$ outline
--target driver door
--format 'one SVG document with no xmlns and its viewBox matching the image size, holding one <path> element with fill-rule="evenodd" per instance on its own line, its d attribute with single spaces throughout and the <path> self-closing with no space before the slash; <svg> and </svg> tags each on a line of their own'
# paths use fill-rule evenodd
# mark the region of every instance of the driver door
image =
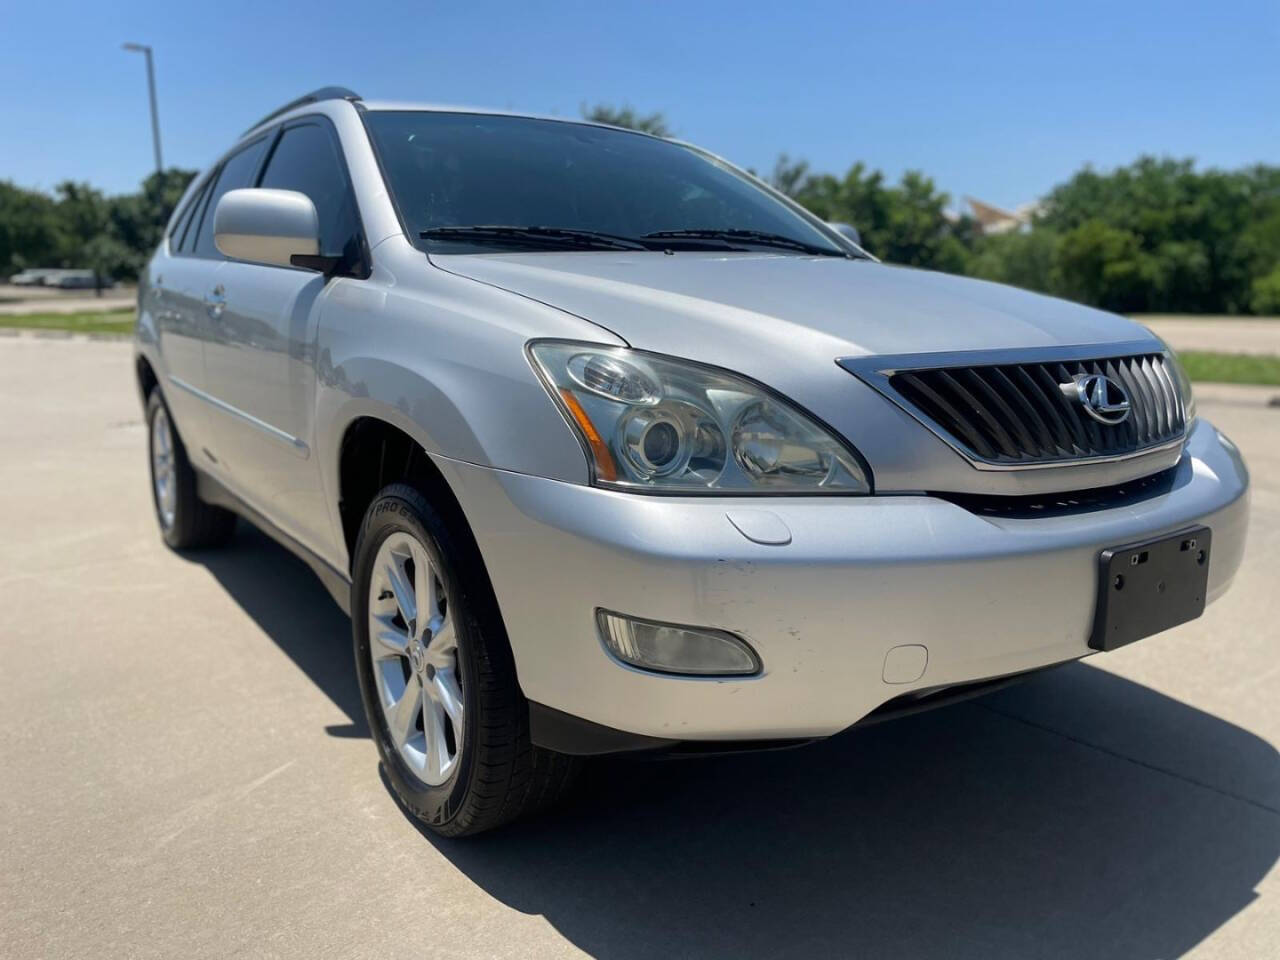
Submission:
<svg viewBox="0 0 1280 960">
<path fill-rule="evenodd" d="M 349 278 L 330 279 L 312 270 L 228 260 L 220 267 L 213 286 L 223 302 L 205 351 L 205 373 L 209 392 L 223 402 L 223 411 L 216 421 L 216 451 L 233 487 L 245 500 L 292 537 L 323 557 L 331 552 L 331 522 L 320 469 L 314 456 L 317 330 L 328 298 L 335 284 L 357 282 Z M 359 220 L 336 135 L 324 118 L 315 117 L 286 124 L 272 148 L 256 186 L 297 191 L 310 196 L 318 211 L 321 253 L 341 253 L 359 234 Z"/>
</svg>

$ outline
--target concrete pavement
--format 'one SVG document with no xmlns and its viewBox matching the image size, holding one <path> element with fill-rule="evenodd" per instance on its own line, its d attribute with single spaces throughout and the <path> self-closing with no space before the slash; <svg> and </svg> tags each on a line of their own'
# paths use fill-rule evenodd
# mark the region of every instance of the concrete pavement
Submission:
<svg viewBox="0 0 1280 960">
<path fill-rule="evenodd" d="M 1233 590 L 1198 622 L 976 701 L 857 732 L 803 750 L 699 761 L 599 765 L 572 804 L 556 814 L 466 842 L 432 840 L 403 815 L 381 780 L 352 677 L 349 625 L 303 565 L 245 525 L 228 550 L 179 556 L 161 546 L 150 510 L 142 427 L 126 343 L 5 337 L 0 345 L 0 957 L 43 957 L 704 957 L 1122 958 L 1275 956 L 1280 929 L 1280 590 L 1280 412 L 1262 405 L 1274 390 L 1201 388 L 1199 409 L 1245 449 L 1255 476 L 1254 517 L 1245 566 Z"/>
<path fill-rule="evenodd" d="M 135 308 L 137 299 L 136 287 L 120 286 L 104 290 L 100 298 L 93 291 L 77 290 L 63 290 L 39 287 L 17 287 L 7 284 L 0 284 L 0 315 L 20 315 L 30 313 L 57 313 L 61 314 L 110 311 Z"/>
<path fill-rule="evenodd" d="M 1170 316 L 1147 315 L 1135 318 L 1149 327 L 1177 351 L 1201 351 L 1227 353 L 1280 355 L 1280 321 L 1275 318 Z"/>
</svg>

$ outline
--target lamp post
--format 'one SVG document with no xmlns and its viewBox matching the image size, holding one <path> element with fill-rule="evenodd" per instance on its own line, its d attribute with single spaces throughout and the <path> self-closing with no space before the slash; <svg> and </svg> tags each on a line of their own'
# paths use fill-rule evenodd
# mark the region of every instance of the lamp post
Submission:
<svg viewBox="0 0 1280 960">
<path fill-rule="evenodd" d="M 160 175 L 163 170 L 155 84 L 152 51 L 151 46 L 135 43 L 123 43 L 123 49 L 132 52 L 139 52 L 145 54 L 148 81 L 156 172 Z"/>
</svg>

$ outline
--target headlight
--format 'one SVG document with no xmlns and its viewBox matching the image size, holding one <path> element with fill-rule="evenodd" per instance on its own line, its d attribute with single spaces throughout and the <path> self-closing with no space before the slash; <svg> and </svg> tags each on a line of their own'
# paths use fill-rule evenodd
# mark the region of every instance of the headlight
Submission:
<svg viewBox="0 0 1280 960">
<path fill-rule="evenodd" d="M 597 485 L 633 490 L 681 493 L 864 494 L 872 492 L 869 473 L 851 449 L 799 409 L 745 378 L 694 363 L 623 348 L 558 341 L 538 341 L 528 347 L 535 366 L 587 451 Z"/>
</svg>

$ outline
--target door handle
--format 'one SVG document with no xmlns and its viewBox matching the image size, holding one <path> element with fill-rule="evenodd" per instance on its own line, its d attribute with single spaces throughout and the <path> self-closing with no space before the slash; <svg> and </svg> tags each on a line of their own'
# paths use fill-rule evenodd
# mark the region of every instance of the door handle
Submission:
<svg viewBox="0 0 1280 960">
<path fill-rule="evenodd" d="M 210 292 L 205 295 L 204 301 L 208 315 L 215 320 L 219 320 L 224 312 L 226 305 L 225 287 L 221 284 L 217 284 Z"/>
</svg>

